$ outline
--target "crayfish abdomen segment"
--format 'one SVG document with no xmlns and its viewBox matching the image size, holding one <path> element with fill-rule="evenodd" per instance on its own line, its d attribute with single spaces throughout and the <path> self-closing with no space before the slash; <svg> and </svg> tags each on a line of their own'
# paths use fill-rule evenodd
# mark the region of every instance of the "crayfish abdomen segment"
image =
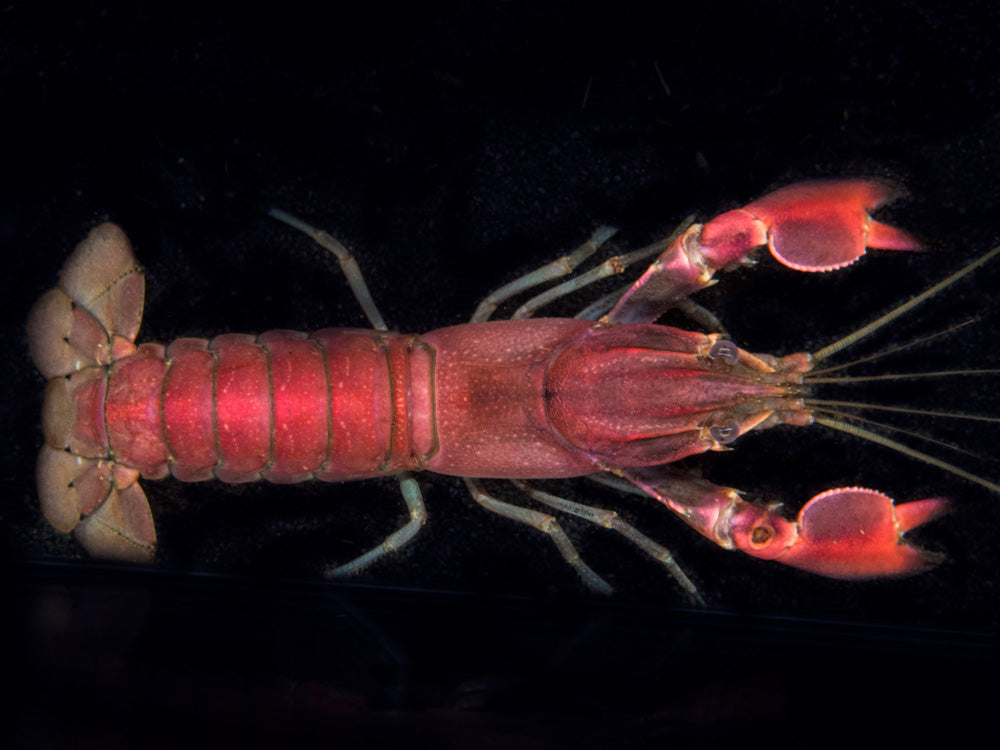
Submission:
<svg viewBox="0 0 1000 750">
<path fill-rule="evenodd" d="M 164 440 L 170 447 L 172 471 L 178 478 L 191 481 L 214 477 L 231 483 L 265 479 L 282 484 L 315 478 L 332 482 L 419 467 L 432 449 L 431 430 L 425 426 L 414 430 L 414 422 L 430 420 L 427 350 L 415 338 L 358 329 L 327 329 L 310 334 L 277 329 L 257 336 L 226 334 L 212 340 L 180 339 L 169 346 L 169 367 L 163 388 Z"/>
</svg>

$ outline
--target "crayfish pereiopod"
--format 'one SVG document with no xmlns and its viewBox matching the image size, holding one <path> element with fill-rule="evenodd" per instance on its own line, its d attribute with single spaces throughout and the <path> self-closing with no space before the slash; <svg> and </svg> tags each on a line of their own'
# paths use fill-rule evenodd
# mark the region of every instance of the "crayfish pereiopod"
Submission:
<svg viewBox="0 0 1000 750">
<path fill-rule="evenodd" d="M 278 210 L 271 215 L 306 232 L 337 256 L 374 329 L 326 329 L 310 334 L 278 330 L 259 335 L 225 334 L 210 340 L 181 338 L 168 345 L 135 342 L 143 310 L 144 277 L 123 231 L 112 223 L 96 227 L 65 263 L 58 286 L 39 299 L 27 325 L 33 359 L 48 381 L 43 418 L 46 441 L 38 462 L 38 485 L 44 516 L 59 530 L 72 533 L 94 555 L 137 561 L 151 560 L 157 542 L 152 515 L 138 479 L 172 476 L 183 481 L 342 481 L 397 474 L 410 521 L 364 555 L 329 571 L 332 576 L 353 573 L 414 538 L 426 518 L 421 492 L 410 472 L 423 469 L 463 477 L 478 504 L 547 533 L 590 588 L 611 590 L 582 560 L 552 514 L 502 501 L 487 493 L 478 478 L 530 479 L 610 474 L 658 500 L 714 543 L 834 578 L 864 578 L 915 573 L 934 564 L 937 556 L 907 543 L 904 533 L 944 513 L 947 502 L 933 498 L 898 504 L 880 492 L 854 487 L 832 489 L 814 496 L 791 521 L 779 505 L 759 505 L 742 499 L 739 491 L 684 474 L 674 463 L 694 454 L 721 450 L 750 430 L 818 422 L 843 427 L 807 398 L 808 374 L 827 351 L 778 357 L 748 353 L 718 333 L 696 333 L 653 323 L 675 305 L 712 326 L 712 316 L 687 298 L 714 282 L 714 273 L 750 262 L 750 254 L 766 245 L 781 264 L 803 271 L 833 271 L 855 262 L 870 248 L 913 251 L 919 243 L 908 234 L 872 219 L 870 212 L 894 197 L 891 188 L 870 180 L 797 183 L 703 224 L 689 225 L 667 240 L 614 259 L 532 299 L 509 320 L 488 321 L 498 304 L 541 283 L 570 273 L 614 233 L 602 227 L 579 250 L 502 288 L 485 300 L 469 323 L 416 336 L 388 332 L 353 258 L 335 239 Z M 544 303 L 655 254 L 656 260 L 632 286 L 571 319 L 530 317 Z M 699 594 L 666 550 L 609 511 L 573 503 L 514 481 L 538 504 L 613 528 L 663 563 L 692 597 Z M 996 491 L 991 482 L 962 474 Z"/>
</svg>

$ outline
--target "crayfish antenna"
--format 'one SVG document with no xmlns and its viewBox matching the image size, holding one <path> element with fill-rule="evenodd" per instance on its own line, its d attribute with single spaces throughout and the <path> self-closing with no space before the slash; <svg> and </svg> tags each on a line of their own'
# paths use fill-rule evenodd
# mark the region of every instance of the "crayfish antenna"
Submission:
<svg viewBox="0 0 1000 750">
<path fill-rule="evenodd" d="M 870 376 L 866 378 L 855 376 L 848 376 L 841 378 L 820 377 L 864 363 L 875 361 L 916 347 L 925 345 L 939 338 L 950 335 L 977 322 L 977 319 L 973 318 L 928 335 L 920 337 L 912 341 L 837 365 L 812 370 L 804 376 L 811 383 L 860 382 L 865 379 L 869 380 L 878 379 L 884 380 L 895 378 L 899 379 L 929 377 L 927 373 Z M 948 371 L 942 374 L 962 374 L 980 372 L 973 370 L 963 370 L 959 371 Z"/>
<path fill-rule="evenodd" d="M 815 423 L 837 430 L 891 449 L 897 452 L 948 472 L 981 486 L 1000 496 L 1000 485 L 952 464 L 925 453 L 916 450 L 885 436 L 839 419 L 834 419 L 820 415 L 814 415 Z"/>
<path fill-rule="evenodd" d="M 894 308 L 877 319 L 846 336 L 812 353 L 813 361 L 819 362 L 861 341 L 955 283 L 967 276 L 1000 253 L 999 245 L 910 300 Z"/>
<path fill-rule="evenodd" d="M 905 445 L 881 434 L 857 425 L 852 421 L 862 421 L 935 443 L 963 453 L 970 453 L 950 444 L 899 428 L 879 424 L 839 409 L 868 409 L 939 418 L 948 418 L 1000 424 L 1000 418 L 982 415 L 971 415 L 933 410 L 846 401 L 806 398 L 805 403 L 816 423 L 880 445 L 963 478 L 1000 495 L 1000 484 Z M 830 373 L 903 351 L 955 332 L 976 321 L 968 320 L 943 330 L 890 349 L 840 365 L 814 370 L 803 377 L 804 384 L 849 384 L 878 381 L 896 382 L 911 379 L 1000 374 L 1000 369 L 967 369 L 855 376 L 849 375 L 830 377 Z M 865 339 L 964 278 L 1000 254 L 999 245 L 911 299 L 844 337 L 812 353 L 813 362 L 819 362 Z M 892 242 L 891 232 L 885 241 Z"/>
<path fill-rule="evenodd" d="M 905 429 L 898 426 L 870 419 L 854 414 L 825 407 L 815 408 L 816 403 L 838 403 L 836 402 L 822 402 L 806 399 L 805 403 L 813 415 L 817 413 L 850 423 L 864 424 L 898 434 L 924 441 L 931 444 L 969 456 L 976 459 L 985 460 L 984 456 L 945 441 L 933 438 L 928 435 L 915 431 Z M 971 417 L 941 412 L 934 415 L 939 416 L 974 419 L 1000 422 L 1000 419 L 985 417 Z M 859 407 L 868 408 L 868 404 L 858 404 Z"/>
</svg>

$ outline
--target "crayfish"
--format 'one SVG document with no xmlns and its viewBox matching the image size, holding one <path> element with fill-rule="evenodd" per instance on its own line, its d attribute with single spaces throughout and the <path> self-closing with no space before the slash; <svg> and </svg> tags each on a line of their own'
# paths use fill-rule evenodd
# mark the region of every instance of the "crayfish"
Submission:
<svg viewBox="0 0 1000 750">
<path fill-rule="evenodd" d="M 309 479 L 336 482 L 396 474 L 410 519 L 380 544 L 329 574 L 352 574 L 414 539 L 427 517 L 415 471 L 426 470 L 463 477 L 480 506 L 545 532 L 589 587 L 604 592 L 611 587 L 584 562 L 552 513 L 511 504 L 487 493 L 480 478 L 511 478 L 542 508 L 576 515 L 616 530 L 657 560 L 697 599 L 697 590 L 668 552 L 614 513 L 565 500 L 525 485 L 521 480 L 592 475 L 624 483 L 658 501 L 715 544 L 826 576 L 851 579 L 910 574 L 932 567 L 938 556 L 908 543 L 906 532 L 943 514 L 947 501 L 931 498 L 897 504 L 882 492 L 856 487 L 831 488 L 807 501 L 793 521 L 780 506 L 749 503 L 737 490 L 687 475 L 679 462 L 693 454 L 723 450 L 749 431 L 819 422 L 873 439 L 873 434 L 832 417 L 807 392 L 816 363 L 848 343 L 781 357 L 749 353 L 718 333 L 697 333 L 654 323 L 673 306 L 714 327 L 714 318 L 688 298 L 714 282 L 716 273 L 748 263 L 763 246 L 784 266 L 806 272 L 834 271 L 857 261 L 870 248 L 910 252 L 920 247 L 915 237 L 873 219 L 870 212 L 895 197 L 892 188 L 869 179 L 797 183 L 701 224 L 689 224 L 666 240 L 613 259 L 527 301 L 509 320 L 489 321 L 497 305 L 544 282 L 570 274 L 615 232 L 603 226 L 580 249 L 499 289 L 482 303 L 468 324 L 407 336 L 388 330 L 350 253 L 336 239 L 278 210 L 271 215 L 304 231 L 336 255 L 373 329 L 326 329 L 309 334 L 278 329 L 260 335 L 224 334 L 211 339 L 180 338 L 169 344 L 136 343 L 144 302 L 144 275 L 121 228 L 108 222 L 94 229 L 64 264 L 59 284 L 37 301 L 28 324 L 32 357 L 48 381 L 43 420 L 46 440 L 37 465 L 42 511 L 55 528 L 73 534 L 94 555 L 134 561 L 151 561 L 156 543 L 153 518 L 139 479 L 299 482 Z M 570 318 L 533 318 L 544 304 L 650 257 L 656 258 L 637 282 Z M 893 313 L 897 315 L 987 261 L 1000 247 Z M 997 486 L 938 460 L 936 464 L 997 491 Z"/>
</svg>

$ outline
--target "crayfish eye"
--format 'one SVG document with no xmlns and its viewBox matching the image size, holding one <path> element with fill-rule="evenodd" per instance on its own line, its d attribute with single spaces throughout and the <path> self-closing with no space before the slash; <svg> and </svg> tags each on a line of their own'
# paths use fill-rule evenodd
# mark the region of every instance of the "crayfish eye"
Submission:
<svg viewBox="0 0 1000 750">
<path fill-rule="evenodd" d="M 764 524 L 756 526 L 752 529 L 749 537 L 752 544 L 756 547 L 760 547 L 766 545 L 775 535 L 774 529 L 769 525 Z"/>
<path fill-rule="evenodd" d="M 708 353 L 708 357 L 713 360 L 721 360 L 727 364 L 732 365 L 736 364 L 739 359 L 739 349 L 733 342 L 726 340 L 720 340 L 713 344 Z"/>
<path fill-rule="evenodd" d="M 739 423 L 735 420 L 730 420 L 723 425 L 714 425 L 709 428 L 709 435 L 717 442 L 721 444 L 725 444 L 733 442 L 739 435 Z"/>
</svg>

